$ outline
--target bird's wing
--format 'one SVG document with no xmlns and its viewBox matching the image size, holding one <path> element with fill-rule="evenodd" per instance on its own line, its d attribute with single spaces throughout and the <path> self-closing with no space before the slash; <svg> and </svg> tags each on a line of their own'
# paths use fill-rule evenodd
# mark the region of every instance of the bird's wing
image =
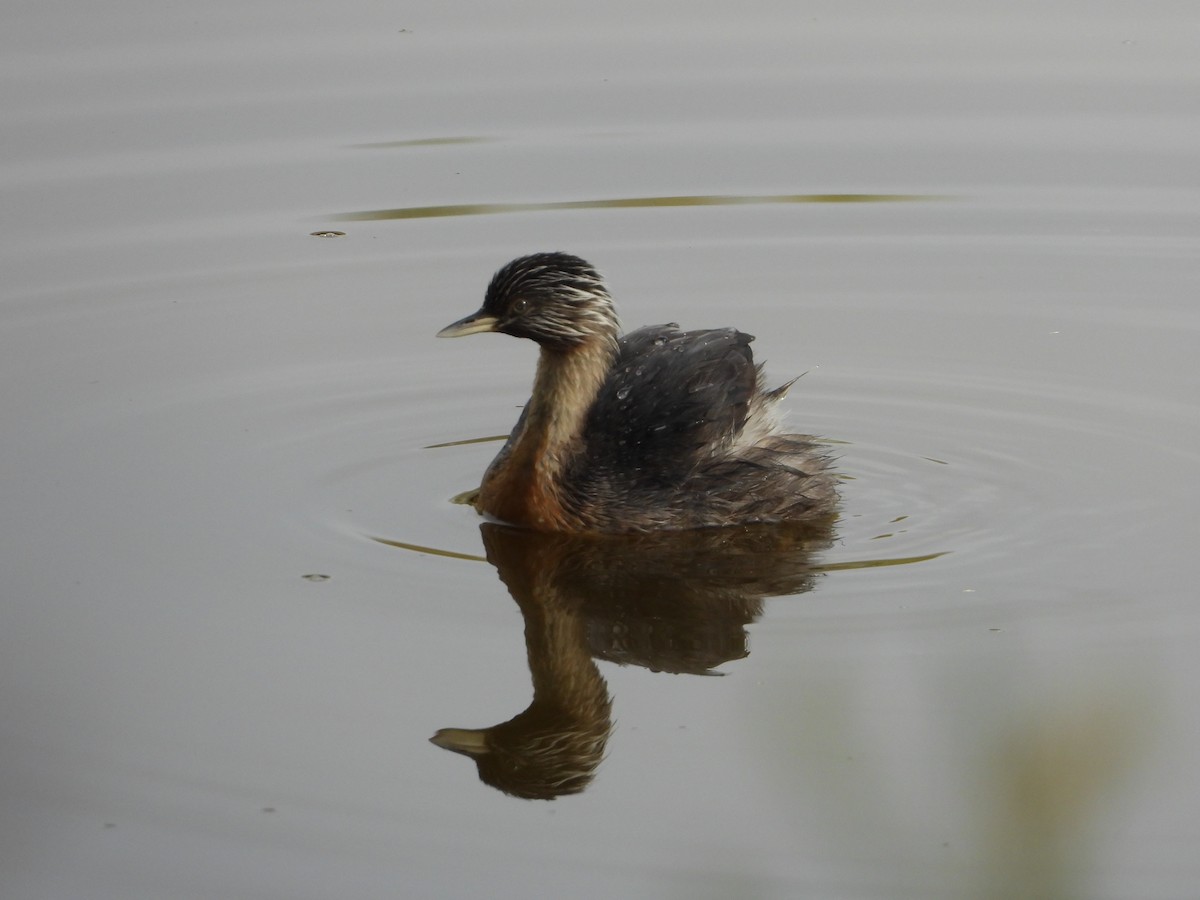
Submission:
<svg viewBox="0 0 1200 900">
<path fill-rule="evenodd" d="M 585 431 L 589 457 L 615 473 L 635 473 L 639 481 L 666 485 L 686 477 L 696 462 L 740 433 L 759 382 L 750 346 L 753 337 L 731 328 L 681 332 L 673 325 L 645 327 L 622 338 L 619 354 L 591 410 Z"/>
</svg>

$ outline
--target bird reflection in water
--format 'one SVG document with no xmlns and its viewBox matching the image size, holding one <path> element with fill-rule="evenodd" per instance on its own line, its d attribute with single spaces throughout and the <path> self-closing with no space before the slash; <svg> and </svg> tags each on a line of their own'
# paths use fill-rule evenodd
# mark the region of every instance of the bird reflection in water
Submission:
<svg viewBox="0 0 1200 900">
<path fill-rule="evenodd" d="M 548 799 L 585 790 L 602 758 L 612 726 L 612 701 L 594 658 L 641 666 L 658 672 L 710 674 L 717 665 L 748 656 L 746 626 L 761 614 L 764 597 L 802 593 L 811 590 L 815 576 L 810 557 L 831 544 L 830 525 L 763 526 L 629 535 L 575 535 L 531 532 L 491 523 L 481 526 L 487 557 L 521 610 L 534 697 L 527 709 L 505 722 L 482 729 L 444 728 L 431 739 L 438 746 L 473 758 L 483 781 L 508 794 L 529 799 Z"/>
</svg>

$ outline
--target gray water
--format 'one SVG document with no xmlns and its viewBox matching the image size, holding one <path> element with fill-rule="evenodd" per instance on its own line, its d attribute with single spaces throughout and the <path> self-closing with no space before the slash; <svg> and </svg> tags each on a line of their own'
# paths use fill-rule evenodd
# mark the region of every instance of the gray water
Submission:
<svg viewBox="0 0 1200 900">
<path fill-rule="evenodd" d="M 1187 898 L 1200 892 L 1198 600 L 1191 580 L 1200 498 L 1200 180 L 1200 18 L 1189 4 L 745 4 L 461 5 L 218 3 L 186 7 L 122 0 L 99 10 L 77 3 L 13 6 L 0 33 L 2 464 L 4 587 L 0 607 L 0 890 L 6 898 L 486 897 Z M 489 565 L 479 518 L 451 498 L 473 487 L 529 390 L 534 346 L 497 335 L 435 342 L 434 331 L 477 307 L 490 274 L 512 256 L 553 248 L 582 254 L 605 271 L 626 324 L 734 325 L 753 334 L 772 383 L 805 373 L 786 400 L 790 425 L 834 440 L 845 500 L 835 534 L 757 564 L 734 614 L 717 622 L 703 605 L 729 560 L 718 550 L 597 556 L 598 581 L 668 571 L 725 644 L 700 664 L 649 645 L 675 636 L 668 609 L 620 616 L 578 586 L 548 576 L 549 594 L 509 592 L 516 572 L 557 573 L 554 546 Z M 577 670 L 610 695 L 612 733 L 584 791 L 551 801 L 518 799 L 480 781 L 471 762 L 427 742 L 438 729 L 499 724 L 531 703 L 531 674 Z M 538 650 L 539 622 L 567 637 Z"/>
</svg>

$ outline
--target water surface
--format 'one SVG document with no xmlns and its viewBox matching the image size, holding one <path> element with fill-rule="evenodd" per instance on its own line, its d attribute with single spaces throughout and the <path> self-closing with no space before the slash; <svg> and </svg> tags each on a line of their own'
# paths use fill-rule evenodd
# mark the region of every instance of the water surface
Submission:
<svg viewBox="0 0 1200 900">
<path fill-rule="evenodd" d="M 1200 344 L 1195 24 L 1184 11 L 1057 2 L 980 13 L 958 5 L 807 7 L 765 2 L 704 15 L 683 4 L 407 10 L 384 4 L 166 7 L 122 1 L 99 18 L 63 6 L 14 9 L 0 40 L 5 242 L 0 293 L 6 588 L 0 606 L 0 881 L 17 898 L 519 896 L 1186 897 L 1200 880 L 1196 639 L 1200 628 L 1189 570 L 1200 498 Z M 752 334 L 773 382 L 803 374 L 786 402 L 791 425 L 836 440 L 845 501 L 835 532 L 799 545 L 626 548 L 627 566 L 541 542 L 512 550 L 452 498 L 477 480 L 528 392 L 534 347 L 496 335 L 435 342 L 434 331 L 476 308 L 490 273 L 513 256 L 547 248 L 581 253 L 606 272 L 626 324 L 736 325 Z M 566 683 L 583 672 L 577 719 L 606 737 L 581 790 L 552 801 L 519 799 L 480 781 L 470 761 L 428 743 L 438 729 L 494 726 Z M 591 594 L 558 566 L 585 558 Z"/>
</svg>

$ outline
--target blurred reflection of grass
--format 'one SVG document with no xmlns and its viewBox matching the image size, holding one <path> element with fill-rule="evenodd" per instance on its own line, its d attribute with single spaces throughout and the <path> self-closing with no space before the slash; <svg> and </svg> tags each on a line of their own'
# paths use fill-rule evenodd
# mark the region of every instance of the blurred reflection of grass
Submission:
<svg viewBox="0 0 1200 900">
<path fill-rule="evenodd" d="M 1121 784 L 1148 752 L 1155 720 L 1148 679 L 1095 660 L 1066 676 L 1059 660 L 1049 671 L 1053 678 L 1037 678 L 1024 663 L 1007 668 L 996 658 L 966 658 L 950 667 L 932 665 L 918 653 L 911 671 L 854 672 L 853 664 L 804 663 L 791 681 L 762 696 L 753 718 L 773 723 L 764 734 L 769 790 L 795 830 L 805 853 L 819 854 L 841 869 L 840 886 L 892 884 L 894 895 L 999 900 L 1020 897 L 1066 900 L 1088 896 L 1102 877 L 1100 843 L 1111 840 Z M 879 654 L 873 665 L 898 662 L 895 654 Z"/>
<path fill-rule="evenodd" d="M 622 198 L 534 203 L 490 203 L 423 206 L 346 212 L 331 217 L 338 221 L 376 221 L 387 220 L 488 215 L 525 212 L 573 210 L 782 204 L 822 204 L 927 202 L 948 199 L 942 196 L 901 194 L 831 193 L 826 194 L 758 195 L 704 195 Z"/>
<path fill-rule="evenodd" d="M 1113 799 L 1113 790 L 1144 748 L 1147 706 L 1129 689 L 1106 690 L 1094 685 L 1071 696 L 1029 697 L 1025 708 L 1016 712 L 993 744 L 989 757 L 982 761 L 995 786 L 987 815 L 992 875 L 986 897 L 1080 897 L 1086 895 L 1088 865 L 1094 839 L 1089 826 Z"/>
</svg>

